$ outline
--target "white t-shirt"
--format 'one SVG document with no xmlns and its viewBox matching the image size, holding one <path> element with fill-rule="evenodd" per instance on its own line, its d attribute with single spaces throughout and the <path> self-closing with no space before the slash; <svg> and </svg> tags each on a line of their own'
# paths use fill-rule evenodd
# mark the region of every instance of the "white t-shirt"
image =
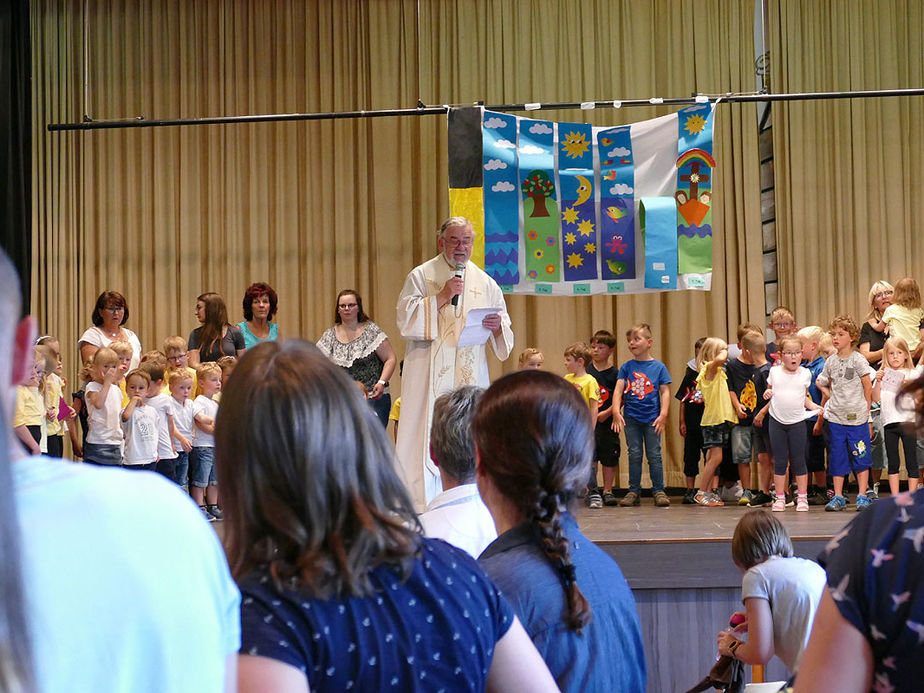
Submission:
<svg viewBox="0 0 924 693">
<path fill-rule="evenodd" d="M 217 536 L 190 498 L 177 486 L 160 475 L 75 464 L 45 457 L 32 457 L 13 462 L 12 471 L 21 536 L 22 570 L 38 691 L 104 691 L 108 693 L 162 693 L 166 691 L 222 692 L 226 659 L 240 647 L 240 599 Z"/>
<path fill-rule="evenodd" d="M 797 423 L 804 420 L 805 410 L 805 398 L 812 379 L 810 370 L 800 366 L 795 373 L 787 373 L 781 365 L 771 367 L 768 377 L 768 384 L 772 389 L 769 413 L 778 423 L 789 425 Z"/>
<path fill-rule="evenodd" d="M 751 598 L 762 598 L 769 602 L 772 615 L 775 654 L 792 673 L 796 671 L 803 652 L 808 642 L 816 610 L 822 596 L 826 582 L 826 573 L 817 563 L 802 558 L 774 556 L 744 572 L 742 583 L 742 601 Z"/>
<path fill-rule="evenodd" d="M 158 412 L 153 408 L 145 405 L 135 407 L 129 419 L 122 422 L 125 438 L 125 445 L 123 455 L 123 464 L 130 466 L 144 464 L 149 464 L 157 461 L 158 435 Z"/>
<path fill-rule="evenodd" d="M 109 387 L 103 408 L 96 408 L 90 401 L 89 397 L 85 397 L 88 415 L 88 431 L 86 442 L 103 445 L 121 445 L 123 441 L 123 432 L 120 419 L 121 410 L 122 394 L 118 384 L 112 383 Z M 85 385 L 85 393 L 100 392 L 103 386 L 95 381 L 91 381 Z"/>
<path fill-rule="evenodd" d="M 905 382 L 912 381 L 921 376 L 924 371 L 924 366 L 918 366 L 912 369 L 895 370 L 885 367 L 884 372 L 884 377 L 880 384 L 881 422 L 883 426 L 894 423 L 915 422 L 915 408 L 913 396 L 907 393 L 899 396 L 898 392 Z M 902 383 L 897 383 L 898 375 L 903 376 Z"/>
<path fill-rule="evenodd" d="M 188 440 L 192 442 L 194 435 L 194 404 L 192 400 L 186 399 L 182 404 L 171 396 L 170 402 L 174 419 L 174 425 L 176 432 L 182 435 Z"/>
<path fill-rule="evenodd" d="M 194 402 L 194 416 L 201 414 L 214 420 L 217 415 L 219 403 L 203 395 L 198 395 Z M 214 435 L 204 432 L 196 425 L 194 425 L 194 432 L 193 447 L 214 447 Z"/>
<path fill-rule="evenodd" d="M 154 410 L 157 414 L 158 445 L 157 449 L 158 457 L 161 460 L 175 459 L 177 455 L 175 448 L 170 438 L 169 425 L 168 419 L 173 418 L 173 408 L 171 405 L 172 397 L 164 393 L 160 393 L 155 396 L 147 400 L 146 405 Z"/>
<path fill-rule="evenodd" d="M 108 347 L 114 341 L 120 341 L 117 339 L 113 339 L 104 334 L 100 328 L 93 326 L 85 331 L 81 336 L 78 342 L 78 350 L 84 343 L 96 346 L 97 348 Z M 132 348 L 132 358 L 129 370 L 133 370 L 139 366 L 142 349 L 140 341 L 135 333 L 123 326 L 122 330 L 128 338 L 127 340 Z"/>
<path fill-rule="evenodd" d="M 492 516 L 480 497 L 476 484 L 465 484 L 442 492 L 429 503 L 425 512 L 418 516 L 426 536 L 442 539 L 465 551 L 477 559 L 487 546 L 498 537 Z"/>
</svg>

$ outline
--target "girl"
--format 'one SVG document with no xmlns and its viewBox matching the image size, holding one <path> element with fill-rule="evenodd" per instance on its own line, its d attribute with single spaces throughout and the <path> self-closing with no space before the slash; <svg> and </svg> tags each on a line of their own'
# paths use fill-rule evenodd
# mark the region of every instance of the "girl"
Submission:
<svg viewBox="0 0 924 693">
<path fill-rule="evenodd" d="M 894 288 L 891 305 L 885 309 L 882 318 L 882 322 L 888 325 L 890 336 L 903 338 L 907 344 L 909 351 L 917 357 L 924 330 L 920 325 L 924 319 L 924 311 L 921 306 L 921 293 L 917 283 L 913 278 L 907 277 L 897 282 Z"/>
<path fill-rule="evenodd" d="M 519 369 L 532 369 L 536 370 L 541 369 L 544 362 L 544 355 L 538 349 L 530 347 L 526 349 L 518 357 Z"/>
<path fill-rule="evenodd" d="M 245 339 L 239 328 L 228 323 L 227 310 L 223 297 L 214 293 L 204 293 L 197 298 L 195 316 L 202 325 L 191 332 L 187 345 L 188 364 L 194 368 L 202 363 L 215 361 L 225 355 L 240 357 L 245 350 Z"/>
<path fill-rule="evenodd" d="M 707 507 L 721 506 L 725 503 L 710 491 L 715 473 L 722 458 L 722 450 L 729 440 L 729 424 L 737 422 L 737 416 L 730 399 L 726 373 L 723 368 L 728 358 L 728 347 L 726 342 L 718 338 L 711 337 L 706 339 L 702 346 L 696 361 L 698 372 L 696 385 L 702 396 L 704 407 L 701 423 L 703 438 L 703 447 L 706 451 L 706 459 L 700 489 L 692 499 L 698 504 Z"/>
<path fill-rule="evenodd" d="M 158 412 L 146 403 L 146 397 L 151 385 L 150 375 L 145 370 L 135 369 L 127 374 L 125 381 L 129 402 L 122 411 L 121 418 L 125 440 L 123 462 L 123 468 L 135 470 L 155 470 L 158 457 Z"/>
<path fill-rule="evenodd" d="M 65 382 L 61 374 L 63 368 L 58 340 L 51 336 L 43 336 L 37 340 L 38 348 L 47 349 L 50 362 L 50 367 L 46 375 L 44 392 L 45 406 L 48 413 L 46 420 L 47 444 L 47 452 L 49 456 L 61 458 L 64 452 L 64 433 L 69 430 L 67 420 L 73 418 L 75 412 L 64 402 L 63 393 Z M 72 435 L 72 443 L 76 439 Z M 74 449 L 80 449 L 78 444 Z"/>
<path fill-rule="evenodd" d="M 15 432 L 23 444 L 31 454 L 38 455 L 42 453 L 42 444 L 45 437 L 45 419 L 47 411 L 44 405 L 44 381 L 47 364 L 45 354 L 36 347 L 34 354 L 34 359 L 30 377 L 27 382 L 17 387 L 16 405 L 13 424 Z"/>
<path fill-rule="evenodd" d="M 924 367 L 920 366 L 914 369 L 911 353 L 905 340 L 900 337 L 893 336 L 886 341 L 883 350 L 883 366 L 877 371 L 873 393 L 873 398 L 881 401 L 881 420 L 883 425 L 888 465 L 888 475 L 890 492 L 894 497 L 899 491 L 899 441 L 904 450 L 909 490 L 914 491 L 918 485 L 918 470 L 914 424 L 914 403 L 909 394 L 899 395 L 899 391 L 905 382 L 910 382 L 924 372 Z"/>
<path fill-rule="evenodd" d="M 786 506 L 785 495 L 787 466 L 791 466 L 797 485 L 797 497 L 796 510 L 803 513 L 809 510 L 807 495 L 807 469 L 805 456 L 807 441 L 807 432 L 804 421 L 806 408 L 815 411 L 821 408 L 810 399 L 808 389 L 812 381 L 811 372 L 800 365 L 802 358 L 802 343 L 797 337 L 787 336 L 780 340 L 779 347 L 781 354 L 780 365 L 772 367 L 768 377 L 768 385 L 763 398 L 771 401 L 755 416 L 755 425 L 760 425 L 768 410 L 770 414 L 769 431 L 773 456 L 775 497 L 772 507 L 772 512 L 784 512 Z"/>
<path fill-rule="evenodd" d="M 791 538 L 782 523 L 765 510 L 751 510 L 743 516 L 736 527 L 732 542 L 732 556 L 736 565 L 744 574 L 742 581 L 742 599 L 746 609 L 744 622 L 734 630 L 748 633 L 747 641 L 738 640 L 731 632 L 723 631 L 718 634 L 718 650 L 721 655 L 730 656 L 752 665 L 765 664 L 776 654 L 791 672 L 796 672 L 810 635 L 815 612 L 825 589 L 825 572 L 819 565 L 806 559 L 793 557 Z"/>
<path fill-rule="evenodd" d="M 102 347 L 94 353 L 91 371 L 92 381 L 85 386 L 85 396 L 88 414 L 88 431 L 84 446 L 84 459 L 87 463 L 105 466 L 121 466 L 123 434 L 120 418 L 122 395 L 117 383 L 121 378 L 122 374 L 119 368 L 119 356 L 109 347 Z"/>
</svg>

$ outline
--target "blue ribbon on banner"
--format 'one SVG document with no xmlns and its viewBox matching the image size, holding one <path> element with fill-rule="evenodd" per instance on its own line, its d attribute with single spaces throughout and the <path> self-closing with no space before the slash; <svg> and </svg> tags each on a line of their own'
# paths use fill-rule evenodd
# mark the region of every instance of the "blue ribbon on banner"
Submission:
<svg viewBox="0 0 924 693">
<path fill-rule="evenodd" d="M 645 249 L 645 267 L 644 286 L 648 289 L 677 289 L 678 248 L 677 227 L 677 207 L 674 197 L 645 197 L 640 200 L 640 220 L 643 230 Z"/>
</svg>

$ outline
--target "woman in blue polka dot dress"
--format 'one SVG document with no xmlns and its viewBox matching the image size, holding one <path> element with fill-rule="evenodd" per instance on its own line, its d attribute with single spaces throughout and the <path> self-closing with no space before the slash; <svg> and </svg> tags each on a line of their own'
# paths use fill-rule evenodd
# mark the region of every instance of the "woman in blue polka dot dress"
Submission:
<svg viewBox="0 0 924 693">
<path fill-rule="evenodd" d="M 552 677 L 508 604 L 472 558 L 446 543 L 422 537 L 410 497 L 394 471 L 394 447 L 348 375 L 307 342 L 261 343 L 244 354 L 223 395 L 216 426 L 216 461 L 221 479 L 229 563 L 242 591 L 242 645 L 238 663 L 240 691 L 406 691 L 557 690 Z"/>
</svg>

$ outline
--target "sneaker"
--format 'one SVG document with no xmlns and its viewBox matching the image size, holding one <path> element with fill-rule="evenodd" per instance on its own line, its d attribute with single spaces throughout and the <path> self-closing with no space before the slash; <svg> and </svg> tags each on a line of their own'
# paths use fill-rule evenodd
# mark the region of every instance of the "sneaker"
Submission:
<svg viewBox="0 0 924 693">
<path fill-rule="evenodd" d="M 715 495 L 711 493 L 707 494 L 699 490 L 694 497 L 694 502 L 699 505 L 706 507 L 713 507 L 724 506 L 724 502 Z"/>
<path fill-rule="evenodd" d="M 694 498 L 696 494 L 696 489 L 687 489 L 684 494 L 682 501 L 682 504 L 695 504 Z"/>
<path fill-rule="evenodd" d="M 654 494 L 654 505 L 657 507 L 669 507 L 671 503 L 669 498 L 665 492 L 659 491 Z"/>
<path fill-rule="evenodd" d="M 790 507 L 794 507 L 795 501 L 794 495 L 790 493 L 786 493 L 784 497 L 785 499 L 785 507 L 789 508 Z"/>
<path fill-rule="evenodd" d="M 856 502 L 856 511 L 859 512 L 864 510 L 872 504 L 872 500 L 866 495 L 858 495 Z"/>
<path fill-rule="evenodd" d="M 809 512 L 809 505 L 808 496 L 797 496 L 796 507 L 797 512 Z"/>
<path fill-rule="evenodd" d="M 619 506 L 623 507 L 640 506 L 640 499 L 638 494 L 634 492 L 630 491 L 618 502 Z"/>
<path fill-rule="evenodd" d="M 600 494 L 595 490 L 588 494 L 588 507 L 592 509 L 599 509 L 603 507 L 603 500 Z"/>
<path fill-rule="evenodd" d="M 751 504 L 753 497 L 752 491 L 749 489 L 744 489 L 738 501 L 738 506 L 747 506 Z"/>
<path fill-rule="evenodd" d="M 209 513 L 217 520 L 223 520 L 223 513 L 218 505 L 207 505 L 206 508 Z"/>
<path fill-rule="evenodd" d="M 840 495 L 834 495 L 830 501 L 825 505 L 825 511 L 839 511 L 843 510 L 846 506 L 846 501 L 844 497 Z"/>
<path fill-rule="evenodd" d="M 209 522 L 213 522 L 217 519 L 207 510 L 206 506 L 199 506 L 199 508 L 205 518 Z"/>
<path fill-rule="evenodd" d="M 866 491 L 866 497 L 870 502 L 874 502 L 879 500 L 878 491 L 878 482 Z"/>
<path fill-rule="evenodd" d="M 750 503 L 750 507 L 764 507 L 772 503 L 774 499 L 769 494 L 759 491 L 754 493 L 752 499 Z"/>
<path fill-rule="evenodd" d="M 602 499 L 603 505 L 610 507 L 618 505 L 618 498 L 611 492 L 603 492 Z"/>
<path fill-rule="evenodd" d="M 822 506 L 827 504 L 830 500 L 828 497 L 825 489 L 816 486 L 813 493 L 810 491 L 808 495 L 808 504 L 811 506 Z"/>
<path fill-rule="evenodd" d="M 786 507 L 786 503 L 785 496 L 777 496 L 773 501 L 771 509 L 772 512 L 784 512 Z"/>
</svg>

